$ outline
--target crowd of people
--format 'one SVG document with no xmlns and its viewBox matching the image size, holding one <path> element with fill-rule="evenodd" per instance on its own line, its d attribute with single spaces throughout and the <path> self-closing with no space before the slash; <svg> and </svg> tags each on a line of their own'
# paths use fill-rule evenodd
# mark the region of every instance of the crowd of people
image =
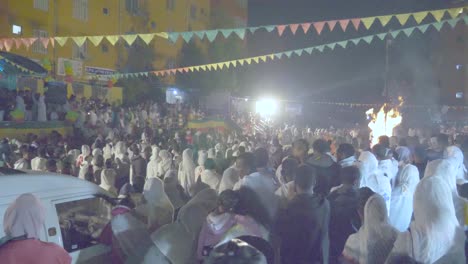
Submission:
<svg viewBox="0 0 468 264">
<path fill-rule="evenodd" d="M 417 130 L 411 130 L 394 137 L 380 136 L 378 145 L 370 146 L 365 130 L 317 130 L 283 127 L 254 134 L 230 131 L 201 131 L 180 129 L 188 116 L 203 114 L 181 104 L 171 106 L 146 103 L 133 108 L 121 109 L 103 104 L 99 107 L 95 104 L 82 110 L 73 136 L 63 136 L 56 132 L 44 138 L 32 135 L 26 140 L 3 139 L 0 145 L 0 165 L 16 169 L 62 173 L 95 183 L 118 201 L 112 212 L 112 219 L 99 238 L 112 247 L 112 263 L 292 263 L 465 263 L 465 211 L 468 193 L 464 155 L 468 150 L 468 140 L 461 134 L 456 136 L 439 133 L 432 134 Z M 11 237 L 39 238 L 34 232 L 41 220 L 40 202 L 30 193 L 19 197 L 4 216 L 5 233 Z M 48 258 L 56 254 L 55 261 L 42 263 L 67 263 L 71 260 L 64 250 L 54 246 L 46 249 Z M 15 255 L 10 246 L 19 240 L 0 245 L 0 258 L 17 263 L 22 256 Z M 37 217 L 31 224 L 24 219 L 31 216 Z M 29 244 L 32 249 L 39 245 Z"/>
</svg>

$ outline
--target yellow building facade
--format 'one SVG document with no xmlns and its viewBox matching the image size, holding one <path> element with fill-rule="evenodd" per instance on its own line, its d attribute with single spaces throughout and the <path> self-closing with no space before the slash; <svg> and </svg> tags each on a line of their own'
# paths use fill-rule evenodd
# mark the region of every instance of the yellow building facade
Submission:
<svg viewBox="0 0 468 264">
<path fill-rule="evenodd" d="M 210 25 L 211 7 L 210 0 L 0 0 L 0 38 L 13 38 L 69 36 L 113 35 L 122 34 L 146 33 L 199 30 L 214 28 Z M 16 53 L 38 61 L 49 60 L 52 67 L 51 73 L 58 81 L 64 77 L 64 61 L 70 61 L 73 67 L 74 80 L 84 79 L 102 70 L 122 71 L 127 60 L 127 46 L 120 40 L 114 47 L 105 39 L 96 47 L 88 39 L 82 47 L 77 46 L 72 39 L 68 39 L 67 43 L 62 47 L 56 43 L 45 48 L 38 40 L 28 49 L 23 46 L 17 50 L 14 46 L 10 52 Z M 155 58 L 152 67 L 156 70 L 176 67 L 177 57 L 184 43 L 181 39 L 174 44 L 165 39 L 155 38 L 150 45 L 154 48 Z M 164 80 L 169 84 L 174 83 L 174 78 Z M 197 41 L 199 46 L 204 42 Z"/>
</svg>

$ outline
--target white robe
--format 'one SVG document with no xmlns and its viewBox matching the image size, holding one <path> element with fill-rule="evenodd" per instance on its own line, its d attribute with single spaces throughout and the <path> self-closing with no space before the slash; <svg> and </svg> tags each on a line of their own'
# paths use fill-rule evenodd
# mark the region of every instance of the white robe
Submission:
<svg viewBox="0 0 468 264">
<path fill-rule="evenodd" d="M 185 149 L 182 155 L 182 161 L 179 166 L 178 177 L 178 181 L 184 189 L 186 193 L 190 193 L 189 192 L 192 186 L 196 181 L 195 174 L 195 165 L 193 161 L 193 153 L 191 149 Z"/>
<path fill-rule="evenodd" d="M 42 94 L 39 98 L 38 105 L 38 115 L 37 120 L 40 122 L 47 121 L 47 116 L 46 109 L 45 98 Z"/>
<path fill-rule="evenodd" d="M 215 173 L 217 172 L 210 170 L 204 170 L 202 174 L 201 175 L 201 181 L 209 185 L 211 189 L 216 190 L 218 190 L 218 187 L 220 182 L 220 178 L 218 174 Z"/>
<path fill-rule="evenodd" d="M 38 171 L 46 171 L 46 167 L 47 159 L 40 157 L 36 157 L 31 160 L 31 170 Z"/>
</svg>

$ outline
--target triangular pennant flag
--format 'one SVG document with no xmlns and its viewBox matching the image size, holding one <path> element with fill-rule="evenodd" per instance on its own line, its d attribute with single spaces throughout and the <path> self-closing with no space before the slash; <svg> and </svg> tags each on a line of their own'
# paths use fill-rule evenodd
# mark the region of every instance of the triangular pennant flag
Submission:
<svg viewBox="0 0 468 264">
<path fill-rule="evenodd" d="M 103 38 L 103 36 L 89 36 L 87 37 L 90 42 L 93 43 L 94 46 L 98 46 L 102 40 Z"/>
<path fill-rule="evenodd" d="M 180 35 L 178 32 L 172 32 L 168 33 L 168 38 L 170 42 L 175 43 L 176 43 Z"/>
<path fill-rule="evenodd" d="M 239 59 L 237 62 L 242 66 L 244 65 L 244 60 L 243 59 Z"/>
<path fill-rule="evenodd" d="M 308 34 L 307 33 L 311 25 L 311 23 L 304 23 L 302 24 L 301 25 L 301 26 L 303 30 L 304 34 Z"/>
<path fill-rule="evenodd" d="M 47 49 L 49 42 L 49 38 L 42 38 L 38 39 L 40 40 L 44 48 Z"/>
<path fill-rule="evenodd" d="M 448 9 L 447 12 L 450 16 L 451 18 L 455 18 L 461 13 L 463 12 L 459 12 L 463 10 L 463 8 L 451 8 L 453 9 Z"/>
<path fill-rule="evenodd" d="M 205 31 L 206 36 L 209 41 L 209 42 L 213 42 L 216 38 L 218 34 L 218 30 L 207 30 L 209 31 Z"/>
<path fill-rule="evenodd" d="M 382 34 L 378 34 L 377 36 L 380 40 L 384 40 L 386 37 L 387 33 L 380 33 Z"/>
<path fill-rule="evenodd" d="M 184 69 L 183 67 L 183 71 L 186 73 L 190 72 L 189 71 L 189 67 L 185 67 Z"/>
<path fill-rule="evenodd" d="M 338 21 L 336 20 L 331 20 L 333 21 L 328 21 L 327 23 L 330 31 L 334 31 L 333 30 L 336 25 Z"/>
<path fill-rule="evenodd" d="M 158 32 L 160 33 L 155 33 L 155 37 L 156 36 L 167 39 L 169 38 L 169 36 L 167 32 Z"/>
<path fill-rule="evenodd" d="M 348 41 L 341 41 L 336 44 L 338 45 L 345 49 L 347 45 Z"/>
<path fill-rule="evenodd" d="M 259 62 L 259 57 L 256 57 L 252 58 L 253 61 L 258 64 Z"/>
<path fill-rule="evenodd" d="M 111 45 L 114 46 L 118 40 L 119 38 L 119 36 L 117 35 L 108 35 L 110 36 L 106 36 L 106 38 Z"/>
<path fill-rule="evenodd" d="M 403 31 L 399 30 L 394 31 L 390 32 L 390 33 L 393 38 L 395 38 Z"/>
<path fill-rule="evenodd" d="M 436 21 L 439 21 L 437 22 L 441 21 L 441 20 L 445 13 L 445 10 L 437 10 L 433 11 L 430 11 L 430 12 Z"/>
<path fill-rule="evenodd" d="M 49 38 L 51 46 L 54 47 L 54 42 L 55 42 L 54 38 L 51 37 Z"/>
<path fill-rule="evenodd" d="M 268 32 L 272 32 L 275 28 L 275 26 L 264 26 L 263 28 Z"/>
<path fill-rule="evenodd" d="M 325 46 L 324 45 L 320 45 L 315 48 L 320 52 L 323 52 Z"/>
<path fill-rule="evenodd" d="M 299 56 L 302 56 L 302 54 L 304 50 L 302 49 L 297 49 L 299 50 L 294 50 L 294 53 Z"/>
<path fill-rule="evenodd" d="M 178 67 L 177 72 L 182 73 L 183 73 L 183 68 L 179 68 Z"/>
<path fill-rule="evenodd" d="M 151 34 L 138 34 L 138 37 L 144 42 L 148 45 L 153 39 L 155 35 L 150 33 Z"/>
<path fill-rule="evenodd" d="M 16 49 L 19 49 L 20 48 L 22 44 L 22 40 L 19 38 L 15 38 L 14 40 Z"/>
<path fill-rule="evenodd" d="M 355 39 L 350 39 L 352 40 L 350 41 L 356 45 L 358 45 L 359 41 L 360 42 L 362 38 L 353 38 Z"/>
<path fill-rule="evenodd" d="M 185 42 L 188 43 L 189 43 L 193 36 L 193 32 L 182 32 L 181 35 Z"/>
<path fill-rule="evenodd" d="M 447 22 L 453 29 L 455 27 L 458 21 L 459 20 L 453 19 L 452 20 L 448 20 Z"/>
<path fill-rule="evenodd" d="M 68 37 L 56 37 L 54 38 L 57 43 L 61 46 L 63 47 L 67 41 L 68 39 Z"/>
<path fill-rule="evenodd" d="M 364 37 L 362 39 L 369 44 L 372 42 L 374 36 L 372 35 Z"/>
<path fill-rule="evenodd" d="M 132 45 L 136 39 L 138 35 L 134 34 L 131 34 L 127 35 L 122 35 L 121 38 L 125 40 L 125 41 L 128 45 Z"/>
<path fill-rule="evenodd" d="M 313 48 L 305 48 L 304 51 L 310 55 L 312 54 L 313 50 Z"/>
<path fill-rule="evenodd" d="M 402 26 L 405 25 L 409 18 L 410 14 L 399 14 L 401 15 L 396 15 L 396 17 L 399 22 Z"/>
<path fill-rule="evenodd" d="M 335 46 L 336 46 L 336 42 L 334 43 L 326 44 L 326 46 L 332 50 L 334 50 Z"/>
<path fill-rule="evenodd" d="M 22 40 L 24 46 L 28 49 L 37 39 L 35 38 L 24 38 L 20 39 Z"/>
<path fill-rule="evenodd" d="M 260 56 L 260 59 L 264 62 L 268 61 L 267 60 L 267 56 Z"/>
<path fill-rule="evenodd" d="M 277 59 L 281 59 L 282 53 L 275 53 L 274 55 Z"/>
<path fill-rule="evenodd" d="M 391 20 L 392 16 L 380 16 L 376 18 L 380 21 L 380 22 L 383 27 L 385 27 L 388 23 Z"/>
<path fill-rule="evenodd" d="M 244 29 L 235 29 L 234 31 L 237 36 L 241 39 L 243 40 L 245 38 L 246 30 Z"/>
<path fill-rule="evenodd" d="M 248 65 L 250 65 L 252 60 L 251 58 L 248 58 L 244 60 L 246 61 Z"/>
<path fill-rule="evenodd" d="M 418 12 L 413 14 L 413 17 L 417 23 L 418 24 L 420 24 L 428 14 L 428 12 L 426 11 L 422 12 Z"/>
<path fill-rule="evenodd" d="M 148 74 L 150 73 L 146 72 L 142 74 L 144 75 L 142 76 L 148 77 Z"/>
<path fill-rule="evenodd" d="M 299 26 L 299 24 L 290 24 L 289 26 L 292 33 L 295 34 L 296 34 L 297 30 Z"/>
<path fill-rule="evenodd" d="M 346 31 L 346 29 L 349 23 L 349 20 L 347 19 L 343 20 L 339 20 L 340 25 L 343 31 Z"/>
<path fill-rule="evenodd" d="M 176 75 L 177 71 L 177 69 L 172 69 L 170 70 L 171 74 Z"/>
<path fill-rule="evenodd" d="M 270 60 L 274 60 L 275 58 L 274 54 L 271 54 L 267 55 L 267 58 L 270 58 Z"/>
<path fill-rule="evenodd" d="M 211 64 L 211 66 L 213 70 L 217 70 L 218 69 L 218 65 L 216 64 Z"/>
<path fill-rule="evenodd" d="M 316 30 L 318 35 L 320 35 L 322 31 L 325 24 L 325 22 L 316 22 L 312 24 L 314 25 L 314 27 Z"/>
<path fill-rule="evenodd" d="M 83 45 L 86 40 L 86 37 L 80 36 L 82 37 L 72 37 L 73 40 L 78 47 L 84 46 Z M 41 40 L 42 42 L 42 39 Z"/>
<path fill-rule="evenodd" d="M 194 70 L 198 72 L 200 70 L 200 66 L 194 66 Z"/>
<path fill-rule="evenodd" d="M 237 67 L 237 61 L 235 60 L 233 61 L 231 61 L 231 62 L 233 66 L 233 67 Z"/>
<path fill-rule="evenodd" d="M 224 64 L 222 63 L 218 63 L 217 65 L 220 70 L 222 70 L 224 68 Z"/>
<path fill-rule="evenodd" d="M 230 68 L 230 62 L 226 62 L 225 61 L 224 66 L 226 69 Z"/>
<path fill-rule="evenodd" d="M 276 26 L 279 36 L 283 36 L 282 35 L 286 27 L 286 25 L 279 25 L 277 26 Z"/>
<path fill-rule="evenodd" d="M 13 40 L 11 39 L 4 39 L 4 46 L 7 51 L 10 51 L 12 47 L 13 43 Z"/>
<path fill-rule="evenodd" d="M 364 25 L 366 29 L 369 29 L 375 21 L 376 17 L 366 17 L 368 18 L 364 18 L 361 20 Z"/>
<path fill-rule="evenodd" d="M 438 23 L 433 23 L 432 26 L 438 31 L 440 31 L 443 25 L 443 22 L 436 22 Z"/>
<path fill-rule="evenodd" d="M 194 34 L 201 40 L 204 38 L 205 34 L 205 32 L 203 31 L 195 31 Z"/>
<path fill-rule="evenodd" d="M 225 38 L 227 39 L 232 33 L 233 31 L 229 29 L 222 29 L 224 30 L 220 30 L 222 34 L 224 37 Z"/>
<path fill-rule="evenodd" d="M 260 28 L 258 27 L 249 27 L 248 29 L 251 34 L 253 34 Z"/>
<path fill-rule="evenodd" d="M 359 25 L 361 21 L 358 17 L 357 19 L 351 19 L 351 21 L 355 29 L 357 30 L 359 29 Z"/>
<path fill-rule="evenodd" d="M 285 54 L 283 55 L 286 55 L 289 59 L 291 57 L 292 53 L 292 51 L 287 51 L 283 53 Z"/>
<path fill-rule="evenodd" d="M 425 33 L 427 30 L 430 24 L 426 24 L 416 27 L 423 33 Z"/>
</svg>

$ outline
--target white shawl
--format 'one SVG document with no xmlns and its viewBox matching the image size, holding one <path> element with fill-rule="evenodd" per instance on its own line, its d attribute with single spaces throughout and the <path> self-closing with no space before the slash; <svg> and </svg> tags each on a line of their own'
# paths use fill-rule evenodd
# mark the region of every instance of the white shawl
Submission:
<svg viewBox="0 0 468 264">
<path fill-rule="evenodd" d="M 193 161 L 193 153 L 191 149 L 187 149 L 183 151 L 181 164 L 179 166 L 178 176 L 178 180 L 181 185 L 184 189 L 186 193 L 190 193 L 189 192 L 192 186 L 196 181 L 195 174 L 195 165 Z"/>
<path fill-rule="evenodd" d="M 408 164 L 403 167 L 397 176 L 395 182 L 395 186 L 392 191 L 391 204 L 390 211 L 390 215 L 389 219 L 391 224 L 398 230 L 402 232 L 406 231 L 409 226 L 413 212 L 413 195 L 417 185 L 419 182 L 419 171 L 415 166 Z"/>
</svg>

